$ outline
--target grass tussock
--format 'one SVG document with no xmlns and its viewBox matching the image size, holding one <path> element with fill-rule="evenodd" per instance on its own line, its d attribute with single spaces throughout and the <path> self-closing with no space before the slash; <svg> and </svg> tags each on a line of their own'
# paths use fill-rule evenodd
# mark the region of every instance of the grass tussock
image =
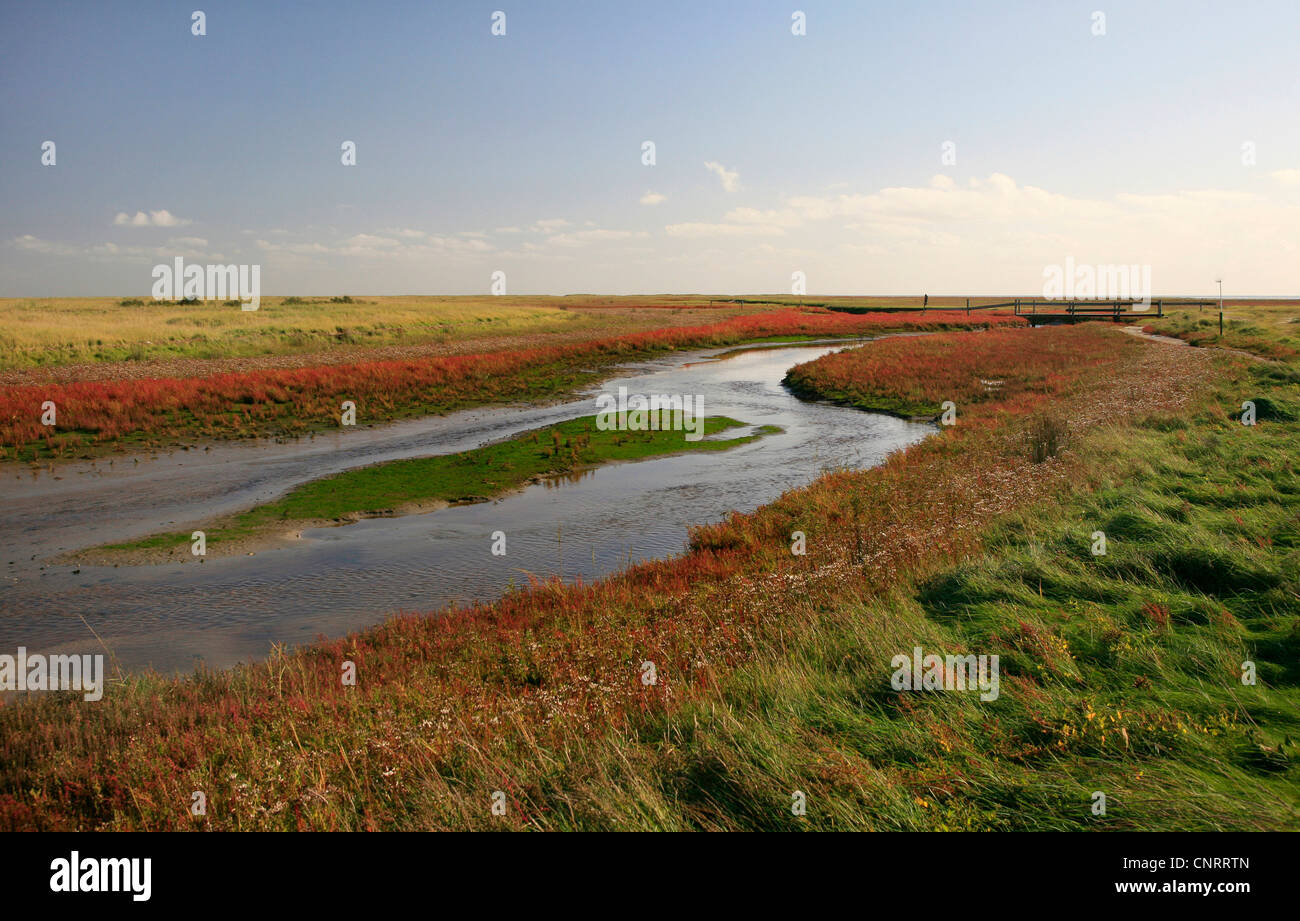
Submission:
<svg viewBox="0 0 1300 921">
<path fill-rule="evenodd" d="M 1059 455 L 1067 443 L 1069 425 L 1067 421 L 1060 413 L 1045 412 L 1031 419 L 1027 426 L 1025 435 L 1031 460 L 1035 463 L 1042 463 Z"/>
</svg>

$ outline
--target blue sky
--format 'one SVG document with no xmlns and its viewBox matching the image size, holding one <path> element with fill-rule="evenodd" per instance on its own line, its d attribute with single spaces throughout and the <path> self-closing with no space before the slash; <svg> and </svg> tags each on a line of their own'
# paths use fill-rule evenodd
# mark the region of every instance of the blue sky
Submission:
<svg viewBox="0 0 1300 921">
<path fill-rule="evenodd" d="M 509 293 L 783 292 L 802 271 L 810 294 L 1034 292 L 1048 264 L 1150 264 L 1156 292 L 1209 293 L 1218 274 L 1235 294 L 1296 294 L 1300 255 L 1300 4 L 1293 2 L 1028 2 L 472 3 L 208 2 L 190 3 L 7 3 L 0 12 L 0 296 L 147 295 L 152 265 L 173 259 L 261 264 L 264 294 L 486 293 L 493 270 L 507 272 Z M 204 10 L 207 35 L 191 35 L 191 9 Z M 356 142 L 357 166 L 340 164 L 342 141 Z M 807 35 L 791 35 L 792 11 L 806 13 Z M 506 12 L 506 35 L 490 34 L 493 11 Z M 642 141 L 655 141 L 656 165 L 642 165 Z M 56 165 L 41 165 L 44 141 L 56 142 Z M 955 144 L 955 163 L 942 162 L 944 142 Z"/>
</svg>

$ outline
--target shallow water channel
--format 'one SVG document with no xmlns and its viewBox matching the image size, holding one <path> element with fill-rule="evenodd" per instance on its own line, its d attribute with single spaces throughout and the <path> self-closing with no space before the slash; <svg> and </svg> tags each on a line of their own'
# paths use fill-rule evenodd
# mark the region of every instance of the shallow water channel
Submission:
<svg viewBox="0 0 1300 921">
<path fill-rule="evenodd" d="M 532 576 L 595 579 L 634 561 L 667 557 L 684 550 L 688 526 L 716 521 L 732 510 L 750 511 L 838 466 L 868 467 L 934 431 L 932 425 L 799 400 L 780 385 L 789 367 L 846 347 L 840 342 L 682 353 L 628 367 L 578 400 L 544 407 L 500 407 L 357 429 L 284 443 L 214 444 L 212 448 L 55 466 L 53 474 L 10 467 L 0 477 L 0 651 L 96 653 L 102 651 L 97 634 L 125 668 L 189 669 L 201 661 L 216 669 L 265 656 L 273 642 L 291 646 L 375 624 L 394 611 L 435 611 L 448 605 L 490 600 Z M 624 386 L 630 394 L 700 394 L 706 415 L 726 415 L 755 426 L 775 423 L 785 431 L 727 451 L 680 455 L 601 467 L 578 476 L 550 480 L 490 502 L 306 531 L 295 545 L 242 556 L 144 566 L 74 566 L 49 560 L 63 552 L 190 526 L 275 497 L 304 481 L 377 461 L 463 451 L 525 430 L 596 412 L 594 394 Z M 491 533 L 507 533 L 507 555 L 491 555 Z"/>
</svg>

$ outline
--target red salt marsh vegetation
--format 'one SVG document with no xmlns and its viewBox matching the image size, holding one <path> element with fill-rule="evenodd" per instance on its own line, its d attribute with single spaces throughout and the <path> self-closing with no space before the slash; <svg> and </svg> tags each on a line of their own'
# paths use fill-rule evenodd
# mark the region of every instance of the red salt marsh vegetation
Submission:
<svg viewBox="0 0 1300 921">
<path fill-rule="evenodd" d="M 180 440 L 295 435 L 337 426 L 343 400 L 355 402 L 359 424 L 448 411 L 482 404 L 557 397 L 593 380 L 615 363 L 674 349 L 701 348 L 763 339 L 859 336 L 887 330 L 931 330 L 1020 324 L 1020 319 L 998 315 L 843 314 L 826 311 L 782 310 L 732 318 L 712 324 L 661 329 L 576 344 L 398 361 L 375 361 L 301 368 L 260 370 L 198 378 L 168 378 L 40 384 L 14 387 L 0 394 L 0 449 L 8 459 L 68 458 L 129 444 L 148 447 Z M 42 425 L 43 408 L 48 401 L 55 405 L 56 425 Z"/>
<path fill-rule="evenodd" d="M 1027 335 L 1024 331 L 1010 328 L 925 338 L 919 341 L 886 340 L 867 350 L 847 350 L 791 369 L 785 381 L 794 391 L 866 409 L 909 416 L 937 416 L 942 402 L 951 401 L 961 408 L 989 402 L 1003 404 L 1022 395 L 1046 394 L 1060 389 L 1087 369 L 1112 361 L 1116 346 L 1113 332 L 1100 325 L 1086 325 L 1054 331 L 1051 335 Z"/>
<path fill-rule="evenodd" d="M 589 585 L 536 584 L 484 607 L 396 617 L 378 627 L 229 671 L 183 678 L 123 675 L 96 705 L 54 694 L 0 709 L 0 827 L 127 829 L 1250 829 L 1298 827 L 1296 624 L 1294 418 L 1300 373 L 1082 327 L 937 337 L 960 344 L 945 353 L 923 338 L 874 343 L 801 369 L 808 386 L 830 379 L 842 398 L 871 402 L 881 366 L 894 362 L 891 394 L 928 406 L 955 399 L 959 422 L 872 470 L 834 472 L 762 509 L 694 530 L 689 552 Z M 1001 655 L 1001 697 L 892 690 L 891 657 L 913 650 Z M 1040 457 L 1025 438 L 1039 416 L 1069 417 L 1069 439 Z M 1245 392 L 1275 409 L 1249 430 L 1231 415 Z M 1103 528 L 1112 538 L 1108 557 L 1089 554 L 1090 533 Z M 1246 656 L 1259 666 L 1260 684 L 1243 686 L 1238 669 Z M 1092 813 L 1093 791 L 1106 790 L 1112 808 L 1105 818 Z M 207 815 L 189 813 L 194 790 L 206 792 Z M 792 815 L 792 792 L 806 795 L 807 815 Z M 356 665 L 356 686 L 339 681 L 345 661 Z M 793 532 L 805 533 L 807 554 L 791 553 Z M 1004 353 L 1019 346 L 1023 363 L 1007 369 Z M 965 377 L 1005 383 L 985 393 Z M 495 793 L 505 794 L 505 815 L 491 811 Z"/>
</svg>

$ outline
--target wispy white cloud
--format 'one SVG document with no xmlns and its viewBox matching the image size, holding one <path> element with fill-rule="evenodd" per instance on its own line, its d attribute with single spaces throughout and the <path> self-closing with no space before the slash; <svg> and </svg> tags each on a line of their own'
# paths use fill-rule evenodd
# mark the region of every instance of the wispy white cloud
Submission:
<svg viewBox="0 0 1300 921">
<path fill-rule="evenodd" d="M 659 204 L 666 200 L 666 196 L 657 192 L 647 191 L 639 200 L 639 204 L 650 206 Z"/>
<path fill-rule="evenodd" d="M 199 259 L 217 261 L 224 259 L 222 253 L 209 250 L 209 240 L 196 237 L 174 237 L 159 245 L 146 246 L 134 245 L 120 245 L 110 241 L 99 244 L 76 244 L 45 240 L 30 234 L 25 234 L 10 240 L 9 245 L 25 252 L 58 257 L 87 258 L 95 261 L 154 262 L 170 260 L 178 256 L 189 259 Z"/>
<path fill-rule="evenodd" d="M 644 231 L 637 232 L 606 229 L 592 229 L 548 236 L 545 241 L 553 245 L 569 247 L 583 246 L 592 243 L 643 238 L 650 236 Z"/>
<path fill-rule="evenodd" d="M 778 226 L 759 224 L 689 222 L 666 225 L 665 231 L 669 236 L 680 237 L 696 237 L 758 236 L 779 235 L 784 234 L 784 229 Z"/>
<path fill-rule="evenodd" d="M 730 193 L 738 190 L 740 186 L 739 181 L 739 175 L 738 171 L 729 171 L 720 163 L 716 161 L 707 161 L 703 164 L 707 170 L 716 174 L 719 178 L 725 191 Z"/>
<path fill-rule="evenodd" d="M 439 235 L 411 229 L 391 228 L 375 233 L 359 233 L 335 242 L 309 241 L 281 242 L 257 238 L 256 245 L 267 254 L 295 257 L 357 257 L 367 259 L 395 260 L 453 256 L 474 256 L 494 251 L 494 247 L 475 232 L 471 235 Z"/>
<path fill-rule="evenodd" d="M 424 231 L 410 228 L 387 228 L 376 232 L 381 235 L 394 236 L 409 239 L 420 239 L 425 238 L 429 235 Z"/>
</svg>

